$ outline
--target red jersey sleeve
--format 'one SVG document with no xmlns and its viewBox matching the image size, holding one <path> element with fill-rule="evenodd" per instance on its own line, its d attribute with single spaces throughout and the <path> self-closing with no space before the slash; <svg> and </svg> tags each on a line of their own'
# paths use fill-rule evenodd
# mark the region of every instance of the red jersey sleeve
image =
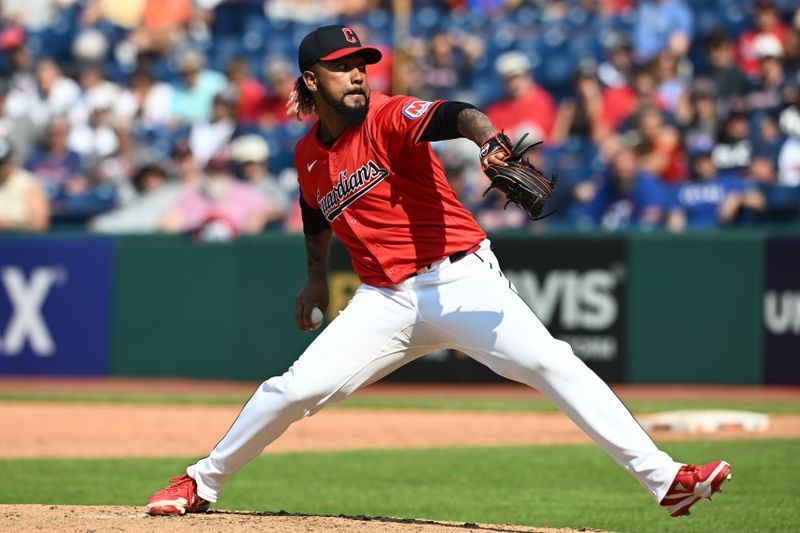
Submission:
<svg viewBox="0 0 800 533">
<path fill-rule="evenodd" d="M 309 190 L 310 186 L 307 179 L 302 178 L 308 173 L 304 171 L 304 163 L 309 157 L 308 139 L 309 135 L 314 135 L 315 125 L 307 134 L 296 143 L 294 154 L 294 165 L 297 172 L 300 193 L 308 206 L 314 209 L 320 209 L 313 191 Z"/>
<path fill-rule="evenodd" d="M 390 143 L 394 141 L 409 144 L 418 144 L 421 136 L 434 114 L 435 110 L 444 100 L 426 101 L 413 97 L 400 95 L 388 98 L 378 110 L 376 114 L 375 133 L 383 140 Z"/>
</svg>

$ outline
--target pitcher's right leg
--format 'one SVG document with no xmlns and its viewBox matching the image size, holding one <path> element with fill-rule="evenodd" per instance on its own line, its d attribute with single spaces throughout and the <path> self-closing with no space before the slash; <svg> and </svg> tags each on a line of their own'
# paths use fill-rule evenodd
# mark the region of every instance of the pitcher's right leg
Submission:
<svg viewBox="0 0 800 533">
<path fill-rule="evenodd" d="M 526 384 L 540 391 L 567 415 L 608 454 L 635 477 L 658 502 L 666 495 L 681 465 L 658 448 L 611 389 L 574 354 L 569 344 L 554 339 L 528 306 L 515 292 L 508 281 L 497 268 L 498 260 L 489 250 L 482 250 L 454 265 L 451 276 L 460 271 L 464 278 L 437 287 L 435 295 L 420 305 L 423 316 L 429 317 L 450 334 L 452 344 L 504 377 Z"/>
<path fill-rule="evenodd" d="M 319 410 L 323 405 L 343 399 L 363 385 L 373 382 L 424 353 L 430 348 L 409 345 L 415 326 L 417 314 L 408 292 L 362 286 L 344 311 L 328 325 L 286 373 L 263 382 L 241 411 L 231 427 L 209 456 L 188 467 L 187 474 L 197 482 L 197 494 L 206 501 L 215 502 L 227 479 L 246 463 L 259 455 L 265 447 L 277 438 L 294 422 Z"/>
</svg>

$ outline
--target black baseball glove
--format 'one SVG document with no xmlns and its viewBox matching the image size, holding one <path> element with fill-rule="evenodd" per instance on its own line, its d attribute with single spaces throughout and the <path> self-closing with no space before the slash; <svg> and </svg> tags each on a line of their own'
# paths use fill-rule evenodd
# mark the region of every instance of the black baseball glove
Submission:
<svg viewBox="0 0 800 533">
<path fill-rule="evenodd" d="M 555 171 L 549 179 L 524 157 L 525 152 L 530 148 L 541 143 L 541 141 L 523 147 L 523 143 L 528 134 L 524 135 L 513 147 L 509 138 L 501 132 L 489 139 L 481 148 L 480 152 L 482 169 L 491 181 L 490 187 L 484 192 L 484 197 L 491 189 L 496 188 L 503 192 L 507 200 L 505 207 L 512 202 L 528 213 L 532 220 L 539 220 L 553 213 L 541 216 L 541 212 L 546 201 L 551 197 L 558 178 Z M 492 155 L 502 155 L 506 155 L 504 162 L 506 166 L 488 163 L 488 158 Z"/>
</svg>

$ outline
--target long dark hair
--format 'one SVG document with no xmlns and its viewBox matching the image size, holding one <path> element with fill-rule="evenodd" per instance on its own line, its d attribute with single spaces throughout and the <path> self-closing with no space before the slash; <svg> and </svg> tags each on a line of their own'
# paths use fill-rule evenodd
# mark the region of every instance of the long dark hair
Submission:
<svg viewBox="0 0 800 533">
<path fill-rule="evenodd" d="M 301 74 L 295 81 L 294 89 L 297 94 L 298 110 L 300 114 L 306 115 L 310 115 L 315 112 L 315 103 L 311 92 L 306 85 Z"/>
</svg>

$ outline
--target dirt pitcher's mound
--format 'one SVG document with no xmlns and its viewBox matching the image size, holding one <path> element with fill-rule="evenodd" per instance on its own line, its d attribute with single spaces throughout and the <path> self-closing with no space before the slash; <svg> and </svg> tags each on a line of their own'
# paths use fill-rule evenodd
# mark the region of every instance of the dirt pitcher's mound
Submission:
<svg viewBox="0 0 800 533">
<path fill-rule="evenodd" d="M 109 531 L 130 533 L 155 532 L 176 532 L 207 533 L 223 531 L 230 533 L 258 531 L 271 531 L 284 533 L 329 532 L 456 533 L 463 532 L 554 533 L 569 533 L 578 531 L 573 529 L 535 528 L 507 525 L 492 525 L 394 518 L 305 515 L 282 513 L 261 513 L 234 511 L 214 511 L 204 514 L 187 515 L 182 517 L 148 517 L 141 507 L 107 506 L 4 505 L 0 505 L 0 531 L 12 531 L 19 533 L 50 531 L 68 532 Z M 580 531 L 600 531 L 590 529 Z"/>
</svg>

